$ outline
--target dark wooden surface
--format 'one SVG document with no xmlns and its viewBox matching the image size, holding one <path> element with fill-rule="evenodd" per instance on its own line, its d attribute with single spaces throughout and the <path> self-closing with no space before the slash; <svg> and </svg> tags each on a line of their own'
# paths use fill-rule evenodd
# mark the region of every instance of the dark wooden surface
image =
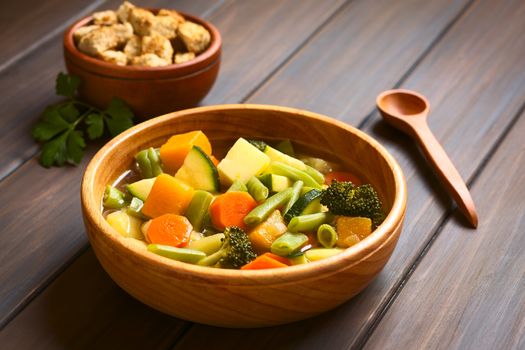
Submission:
<svg viewBox="0 0 525 350">
<path fill-rule="evenodd" d="M 409 198 L 405 227 L 397 248 L 385 269 L 367 289 L 345 305 L 313 319 L 279 327 L 251 330 L 223 329 L 194 324 L 166 316 L 135 301 L 113 283 L 98 264 L 87 242 L 81 218 L 78 192 L 83 168 L 97 147 L 93 145 L 80 167 L 41 169 L 35 158 L 38 149 L 29 136 L 29 129 L 45 106 L 55 101 L 52 79 L 63 68 L 60 35 L 69 22 L 96 8 L 114 8 L 119 1 L 24 2 L 0 3 L 2 50 L 0 54 L 0 103 L 3 113 L 0 123 L 0 203 L 0 241 L 0 343 L 5 349 L 62 348 L 198 349 L 211 344 L 217 349 L 320 348 L 420 349 L 424 348 L 521 349 L 525 347 L 525 266 L 523 255 L 525 224 L 524 177 L 525 33 L 525 2 L 518 0 L 493 1 L 473 0 L 418 0 L 246 1 L 239 0 L 209 1 L 155 1 L 147 6 L 168 6 L 206 17 L 220 29 L 224 43 L 223 65 L 217 83 L 202 104 L 249 102 L 287 105 L 323 113 L 359 127 L 383 143 L 401 164 L 408 182 Z M 471 230 L 457 211 L 413 142 L 381 122 L 374 108 L 375 96 L 382 90 L 401 86 L 425 93 L 432 105 L 430 126 L 469 185 L 481 216 L 478 230 Z"/>
</svg>

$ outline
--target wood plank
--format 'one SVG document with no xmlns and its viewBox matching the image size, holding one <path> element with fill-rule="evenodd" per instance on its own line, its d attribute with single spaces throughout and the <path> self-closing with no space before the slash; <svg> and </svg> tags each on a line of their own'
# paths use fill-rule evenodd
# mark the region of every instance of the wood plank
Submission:
<svg viewBox="0 0 525 350">
<path fill-rule="evenodd" d="M 36 293 L 42 285 L 56 274 L 62 264 L 66 264 L 87 244 L 80 212 L 80 205 L 78 196 L 83 169 L 94 152 L 93 147 L 80 167 L 43 169 L 34 158 L 25 164 L 19 171 L 4 179 L 0 184 L 4 191 L 1 195 L 9 206 L 0 212 L 0 222 L 3 228 L 0 235 L 6 242 L 5 248 L 0 253 L 0 280 L 7 282 L 0 287 L 0 327 Z M 52 93 L 41 81 L 51 81 L 59 68 L 51 62 L 61 62 L 54 56 L 62 54 L 59 47 L 51 46 L 37 58 L 30 56 L 13 69 L 4 74 L 10 77 L 6 80 L 1 80 L 0 86 L 13 84 L 13 88 L 4 90 L 1 103 L 7 111 L 19 110 L 25 118 L 11 119 L 8 126 L 3 125 L 7 118 L 1 118 L 0 125 L 3 130 L 16 130 L 20 131 L 34 122 L 31 112 L 36 113 L 53 100 Z M 184 11 L 200 14 L 204 14 L 216 6 L 217 2 L 182 0 L 175 3 L 171 1 L 157 1 L 149 6 L 173 6 Z M 19 134 L 19 138 L 25 138 L 28 145 L 16 151 L 30 156 L 35 147 L 33 142 L 29 139 L 29 130 L 25 130 L 23 136 Z M 14 134 L 3 133 L 0 137 L 0 144 L 6 145 L 7 151 L 14 151 L 8 143 L 13 141 Z M 49 76 L 48 80 L 42 79 L 42 74 Z M 18 84 L 22 78 L 30 80 Z M 20 218 L 31 218 L 31 220 L 20 220 Z"/>
<path fill-rule="evenodd" d="M 80 256 L 72 267 L 58 277 L 51 286 L 44 291 L 41 297 L 29 305 L 22 315 L 6 326 L 0 334 L 0 340 L 3 349 L 60 348 L 71 349 L 75 348 L 92 349 L 102 348 L 125 349 L 141 349 L 166 348 L 170 344 L 164 344 L 162 340 L 173 338 L 183 330 L 184 322 L 160 313 L 138 302 L 113 283 L 98 263 L 92 251 L 88 250 Z"/>
<path fill-rule="evenodd" d="M 10 213 L 17 213 L 18 217 L 38 217 L 38 221 L 27 220 L 23 221 L 10 219 L 7 213 L 0 212 L 0 222 L 9 223 L 0 235 L 4 239 L 5 249 L 0 256 L 0 262 L 9 262 L 8 267 L 0 271 L 0 280 L 4 282 L 0 288 L 0 310 L 5 320 L 31 298 L 39 289 L 53 275 L 86 244 L 83 226 L 81 221 L 78 197 L 69 195 L 78 192 L 83 167 L 89 157 L 86 157 L 81 167 L 60 169 L 42 169 L 33 158 L 0 184 L 0 189 L 7 189 L 4 193 L 0 190 L 0 199 L 12 203 Z M 245 6 L 240 0 L 234 18 L 236 25 L 221 29 L 226 42 L 241 42 L 245 45 L 272 47 L 274 38 L 284 27 L 271 25 L 275 22 L 274 12 L 262 10 L 268 6 L 263 2 L 256 3 L 261 7 Z M 299 19 L 304 19 L 308 25 L 304 25 L 299 37 L 287 37 L 286 47 L 300 45 L 304 38 L 305 31 L 313 32 L 317 28 L 311 23 L 316 23 L 320 19 L 329 17 L 327 10 L 336 11 L 340 2 L 320 2 L 312 0 L 301 3 L 310 8 L 307 21 L 303 12 L 298 12 L 302 17 L 297 17 L 293 10 L 297 5 L 296 1 L 287 1 L 287 7 L 278 7 L 289 14 L 288 27 L 295 27 Z M 244 41 L 244 36 L 253 34 L 235 29 L 246 27 L 251 20 L 251 16 L 254 12 L 259 14 L 259 20 L 266 19 L 267 25 L 261 26 L 265 36 L 259 35 L 257 41 Z M 248 71 L 248 64 L 233 58 L 223 64 L 227 67 L 232 65 Z M 31 226 L 37 221 L 41 227 L 53 227 L 53 229 L 45 229 L 45 235 L 37 233 Z M 41 199 L 59 200 L 60 212 Z M 24 242 L 34 242 L 22 253 L 13 248 L 20 246 Z M 226 85 L 219 88 L 225 90 L 238 87 Z M 16 290 L 8 287 L 17 284 Z M 217 17 L 216 22 L 221 25 L 221 20 Z M 65 318 L 64 322 L 75 322 Z M 39 260 L 32 257 L 39 255 Z M 41 192 L 47 194 L 40 197 Z"/>
<path fill-rule="evenodd" d="M 475 2 L 411 74 L 403 86 L 421 91 L 428 96 L 433 106 L 429 123 L 463 176 L 468 179 L 472 176 L 504 132 L 524 101 L 525 91 L 525 73 L 522 69 L 525 52 L 525 44 L 520 35 L 525 30 L 524 3 L 511 0 L 503 5 L 487 1 Z M 241 344 L 251 344 L 254 349 L 278 347 L 313 348 L 357 348 L 366 337 L 367 332 L 399 285 L 451 207 L 451 203 L 419 153 L 414 151 L 414 143 L 400 133 L 392 130 L 379 121 L 379 115 L 375 113 L 365 130 L 384 144 L 401 164 L 408 182 L 409 198 L 405 227 L 395 252 L 385 269 L 365 291 L 348 303 L 333 311 L 310 320 L 286 326 L 259 330 L 223 330 L 200 326 L 193 327 L 176 348 L 199 347 L 203 339 L 221 334 L 221 345 L 217 348 L 233 348 Z M 311 80 L 298 84 L 281 82 L 281 77 L 288 82 L 293 71 L 303 71 L 294 67 L 296 60 L 306 66 L 301 54 L 287 64 L 284 70 L 290 71 L 277 73 L 252 99 L 256 102 L 280 102 L 277 91 L 281 93 L 284 102 L 290 101 L 285 91 L 293 91 L 294 96 L 309 95 L 310 89 L 315 89 L 316 81 L 323 81 L 323 71 L 310 70 Z M 369 65 L 358 81 L 362 83 L 351 90 L 345 85 L 346 99 L 356 94 L 365 95 L 368 81 L 366 76 L 374 72 L 388 73 L 388 66 L 381 69 Z M 325 94 L 317 99 L 318 106 L 330 111 L 331 94 Z M 330 115 L 352 123 L 360 121 L 354 117 L 337 112 Z M 341 110 L 359 110 L 364 102 L 356 101 L 344 106 Z M 368 112 L 372 112 L 374 93 L 369 96 Z M 464 221 L 454 217 L 454 225 L 463 225 Z M 334 95 L 340 93 L 335 83 L 331 88 Z M 310 45 L 320 51 L 321 45 L 314 41 Z M 312 54 L 312 59 L 320 59 Z M 304 51 L 309 52 L 309 46 Z"/>
<path fill-rule="evenodd" d="M 16 65 L 7 70 L 0 71 L 0 89 L 3 93 L 0 97 L 0 104 L 3 108 L 3 116 L 0 120 L 0 130 L 9 130 L 9 132 L 0 133 L 0 141 L 3 151 L 0 155 L 0 180 L 5 177 L 38 152 L 38 145 L 31 139 L 30 131 L 46 106 L 59 101 L 54 92 L 54 84 L 56 76 L 60 71 L 65 71 L 62 55 L 62 31 L 60 31 L 42 47 L 19 59 Z M 198 15 L 207 15 L 210 10 L 216 9 L 218 5 L 222 4 L 223 0 L 193 0 L 160 0 L 150 1 L 141 0 L 133 2 L 139 6 L 162 7 L 174 8 Z M 111 0 L 96 8 L 97 10 L 117 7 L 121 0 Z M 26 32 L 33 33 L 32 29 Z"/>
<path fill-rule="evenodd" d="M 49 40 L 58 35 L 72 23 L 73 19 L 84 16 L 91 12 L 96 8 L 104 4 L 105 0 L 99 0 L 88 3 L 80 0 L 65 1 L 57 0 L 49 0 L 47 1 L 4 1 L 0 3 L 0 42 L 2 42 L 2 49 L 0 52 L 0 71 L 15 63 L 17 59 L 31 51 L 36 50 L 43 45 Z"/>
<path fill-rule="evenodd" d="M 240 102 L 248 92 L 255 87 L 313 33 L 318 25 L 324 21 L 341 6 L 345 0 L 317 1 L 288 0 L 290 1 L 274 2 L 271 6 L 252 1 L 232 1 L 216 8 L 217 14 L 211 13 L 206 17 L 217 26 L 223 37 L 223 58 L 218 80 L 204 104 L 235 102 Z M 38 151 L 36 144 L 30 137 L 30 129 L 46 105 L 56 101 L 53 90 L 53 83 L 57 73 L 63 69 L 61 43 L 58 37 L 53 43 L 37 54 L 41 57 L 30 56 L 23 60 L 13 69 L 6 72 L 0 72 L 0 90 L 8 92 L 0 97 L 0 105 L 7 106 L 3 116 L 0 120 L 0 129 L 11 131 L 0 135 L 0 143 L 4 150 L 0 156 L 0 179 L 8 175 Z M 193 13 L 200 13 L 187 8 L 184 4 L 194 4 L 190 1 L 172 6 Z M 170 4 L 174 2 L 158 0 L 159 4 Z M 155 7 L 154 3 L 148 2 L 148 6 Z M 250 27 L 250 30 L 238 29 Z"/>
<path fill-rule="evenodd" d="M 389 348 L 412 349 L 521 349 L 525 348 L 525 256 L 522 251 L 525 244 L 525 185 L 525 149 L 523 139 L 525 132 L 525 113 L 523 113 L 473 186 L 472 193 L 475 200 L 480 204 L 478 208 L 482 222 L 476 232 L 457 225 L 452 220 L 446 224 L 422 261 L 408 281 L 366 344 L 366 349 L 385 349 Z"/>
</svg>

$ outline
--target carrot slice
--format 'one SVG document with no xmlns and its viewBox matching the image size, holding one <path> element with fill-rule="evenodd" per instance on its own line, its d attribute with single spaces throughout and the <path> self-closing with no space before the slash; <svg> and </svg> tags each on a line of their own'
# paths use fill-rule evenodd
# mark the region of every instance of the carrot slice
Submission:
<svg viewBox="0 0 525 350">
<path fill-rule="evenodd" d="M 173 136 L 164 144 L 160 147 L 160 156 L 163 166 L 165 172 L 174 174 L 182 165 L 185 158 L 188 153 L 193 146 L 199 146 L 207 155 L 211 155 L 212 151 L 211 145 L 206 135 L 202 131 L 198 130 L 182 134 L 178 134 Z"/>
<path fill-rule="evenodd" d="M 183 214 L 191 201 L 194 193 L 194 189 L 185 183 L 167 174 L 162 174 L 157 177 L 145 202 L 142 208 L 142 213 L 152 218 L 154 218 L 168 213 L 175 214 Z"/>
<path fill-rule="evenodd" d="M 192 230 L 192 225 L 186 217 L 180 215 L 170 214 L 165 214 L 156 218 L 152 219 L 147 231 L 146 236 L 149 242 L 155 244 L 167 245 L 177 247 L 181 247 L 188 244 Z"/>
<path fill-rule="evenodd" d="M 356 185 L 361 185 L 362 183 L 360 179 L 358 177 L 351 173 L 347 172 L 334 171 L 329 173 L 325 175 L 325 184 L 331 184 L 331 183 L 334 179 L 340 182 L 347 181 L 349 181 Z"/>
<path fill-rule="evenodd" d="M 266 252 L 268 253 L 262 254 L 276 260 L 280 262 L 289 266 L 292 264 L 288 258 L 277 255 L 270 252 Z"/>
<path fill-rule="evenodd" d="M 239 192 L 234 191 L 230 192 L 227 192 L 217 197 L 211 204 L 209 209 L 212 223 L 215 228 L 222 230 L 227 227 L 236 226 L 246 230 L 246 226 L 244 222 L 244 217 L 253 209 L 257 206 L 257 202 L 246 192 Z"/>
<path fill-rule="evenodd" d="M 249 263 L 241 267 L 241 270 L 254 270 L 263 269 L 278 268 L 287 267 L 288 265 L 277 260 L 270 256 L 271 253 L 267 253 L 262 255 L 261 255 Z"/>
<path fill-rule="evenodd" d="M 217 166 L 219 163 L 219 161 L 215 156 L 211 155 L 209 156 L 214 165 Z"/>
</svg>

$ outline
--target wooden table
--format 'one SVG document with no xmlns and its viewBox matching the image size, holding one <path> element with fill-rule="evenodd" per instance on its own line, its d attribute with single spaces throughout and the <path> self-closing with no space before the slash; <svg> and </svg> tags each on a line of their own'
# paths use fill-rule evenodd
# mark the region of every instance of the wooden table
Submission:
<svg viewBox="0 0 525 350">
<path fill-rule="evenodd" d="M 172 7 L 207 18 L 223 33 L 223 63 L 219 78 L 203 105 L 226 103 L 263 103 L 298 107 L 337 118 L 362 129 L 383 143 L 401 164 L 408 183 L 409 197 L 405 227 L 398 245 L 386 268 L 364 292 L 339 308 L 315 318 L 285 326 L 251 330 L 221 329 L 192 323 L 166 316 L 136 301 L 115 285 L 101 268 L 87 242 L 80 212 L 79 189 L 83 169 L 96 150 L 93 146 L 79 167 L 43 169 L 37 162 L 38 147 L 30 138 L 30 129 L 46 105 L 57 101 L 53 89 L 54 78 L 63 67 L 61 35 L 68 23 L 97 9 L 116 8 L 118 1 L 47 0 L 41 1 L 4 1 L 0 6 L 0 103 L 2 114 L 0 121 L 0 228 L 0 348 L 5 349 L 65 348 L 198 349 L 211 345 L 215 349 L 330 349 L 355 348 L 378 349 L 525 349 L 525 170 L 525 2 L 521 0 L 383 0 L 312 0 L 278 1 L 212 0 L 149 1 L 149 7 Z M 474 231 L 459 214 L 413 141 L 382 123 L 374 105 L 377 93 L 395 87 L 415 89 L 426 95 L 433 105 L 429 123 L 470 188 L 479 213 L 480 227 Z"/>
</svg>

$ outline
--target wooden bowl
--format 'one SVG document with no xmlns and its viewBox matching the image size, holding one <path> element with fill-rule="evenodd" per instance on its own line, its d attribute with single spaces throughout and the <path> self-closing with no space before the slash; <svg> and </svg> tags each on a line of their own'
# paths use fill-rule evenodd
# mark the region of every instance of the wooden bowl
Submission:
<svg viewBox="0 0 525 350">
<path fill-rule="evenodd" d="M 379 143 L 360 131 L 346 124 L 324 116 L 296 109 L 261 105 L 223 105 L 197 108 L 171 113 L 139 124 L 110 141 L 93 158 L 86 169 L 81 190 L 82 209 L 89 239 L 99 261 L 114 281 L 130 294 L 144 303 L 165 313 L 195 322 L 224 327 L 258 327 L 282 324 L 307 318 L 336 307 L 353 297 L 369 284 L 387 262 L 397 242 L 404 219 L 407 196 L 405 180 L 399 165 Z M 373 184 L 389 213 L 385 220 L 369 237 L 338 255 L 312 263 L 279 269 L 248 271 L 209 268 L 175 261 L 148 252 L 144 243 L 130 238 L 124 238 L 112 229 L 101 214 L 101 203 L 104 189 L 131 165 L 134 154 L 142 148 L 161 145 L 171 135 L 197 129 L 203 130 L 214 146 L 230 142 L 239 137 L 266 139 L 291 139 L 300 150 L 338 162 Z"/>
<path fill-rule="evenodd" d="M 80 77 L 82 81 L 79 91 L 80 97 L 87 102 L 99 108 L 106 108 L 113 97 L 118 97 L 125 100 L 139 118 L 143 120 L 173 111 L 196 106 L 206 95 L 213 85 L 217 77 L 220 65 L 222 43 L 220 33 L 212 24 L 200 18 L 180 12 L 187 19 L 203 26 L 211 33 L 211 43 L 207 50 L 200 54 L 193 60 L 180 64 L 175 64 L 159 67 L 121 66 L 103 61 L 85 54 L 78 50 L 74 42 L 73 33 L 76 29 L 87 24 L 92 20 L 91 16 L 86 17 L 73 24 L 64 34 L 64 58 L 68 73 Z"/>
</svg>

